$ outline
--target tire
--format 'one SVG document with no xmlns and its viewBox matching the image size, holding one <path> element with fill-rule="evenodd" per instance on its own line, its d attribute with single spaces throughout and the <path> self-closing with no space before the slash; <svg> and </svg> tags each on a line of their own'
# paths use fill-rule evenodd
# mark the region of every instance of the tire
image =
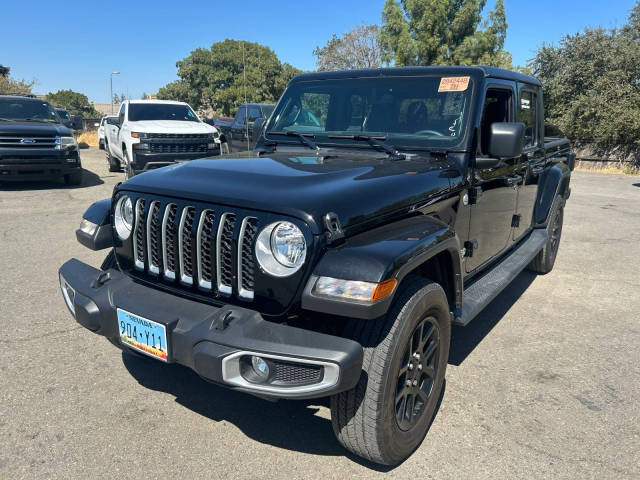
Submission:
<svg viewBox="0 0 640 480">
<path fill-rule="evenodd" d="M 349 320 L 344 335 L 360 342 L 364 348 L 363 373 L 357 385 L 352 390 L 331 396 L 331 410 L 332 424 L 336 437 L 343 446 L 357 455 L 379 464 L 394 465 L 403 461 L 420 445 L 428 430 L 436 410 L 444 382 L 451 334 L 450 310 L 446 295 L 440 285 L 422 278 L 412 277 L 404 281 L 393 305 L 387 315 L 377 320 Z M 428 343 L 418 349 L 428 353 L 417 359 L 410 354 L 421 325 L 429 330 Z M 419 378 L 417 387 L 406 385 L 406 381 Z M 411 422 L 402 414 L 418 412 Z M 423 397 L 415 396 L 422 384 L 425 391 Z M 416 411 L 420 402 L 423 407 Z M 404 392 L 410 394 L 403 397 Z"/>
<path fill-rule="evenodd" d="M 109 149 L 108 144 L 106 145 L 105 146 L 106 157 L 109 167 L 109 172 L 116 172 L 120 170 L 120 162 L 115 159 L 110 153 Z"/>
<path fill-rule="evenodd" d="M 526 268 L 539 274 L 545 274 L 550 272 L 554 266 L 561 238 L 563 222 L 564 200 L 561 196 L 557 196 L 553 206 L 551 215 L 547 227 L 549 238 L 547 242 L 542 249 Z"/>
<path fill-rule="evenodd" d="M 76 186 L 81 185 L 83 176 L 83 172 L 81 168 L 79 171 L 69 174 L 65 174 L 64 177 L 65 184 L 73 186 Z"/>
<path fill-rule="evenodd" d="M 135 174 L 132 168 L 131 163 L 130 161 L 125 161 L 123 167 L 126 181 L 136 175 Z M 123 148 L 123 158 L 125 158 L 129 160 L 126 149 Z"/>
<path fill-rule="evenodd" d="M 101 150 L 105 150 L 104 140 L 103 142 L 103 140 L 99 140 L 99 149 Z"/>
</svg>

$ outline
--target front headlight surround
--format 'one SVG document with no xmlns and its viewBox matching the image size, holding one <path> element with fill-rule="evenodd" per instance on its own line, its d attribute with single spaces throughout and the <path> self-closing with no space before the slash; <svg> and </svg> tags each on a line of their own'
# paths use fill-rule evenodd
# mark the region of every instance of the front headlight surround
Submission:
<svg viewBox="0 0 640 480">
<path fill-rule="evenodd" d="M 57 150 L 58 149 L 63 149 L 77 146 L 77 142 L 74 136 L 58 136 L 55 140 Z"/>
<path fill-rule="evenodd" d="M 270 223 L 260 232 L 256 240 L 255 251 L 258 262 L 262 269 L 269 274 L 276 277 L 287 277 L 296 273 L 303 265 L 305 261 L 307 249 L 306 240 L 302 231 L 295 224 L 286 221 Z"/>
<path fill-rule="evenodd" d="M 134 219 L 132 200 L 126 195 L 122 195 L 117 201 L 114 210 L 114 226 L 119 239 L 123 241 L 127 240 L 131 235 Z"/>
</svg>

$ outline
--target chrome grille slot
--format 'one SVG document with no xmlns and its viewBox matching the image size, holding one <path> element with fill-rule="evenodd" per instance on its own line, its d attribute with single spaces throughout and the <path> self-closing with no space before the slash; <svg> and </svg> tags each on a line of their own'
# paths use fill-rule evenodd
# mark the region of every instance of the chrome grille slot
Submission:
<svg viewBox="0 0 640 480">
<path fill-rule="evenodd" d="M 198 286 L 205 290 L 212 290 L 213 268 L 214 259 L 213 250 L 213 229 L 215 218 L 215 214 L 213 210 L 207 210 L 202 211 L 198 224 L 197 237 L 197 246 L 196 250 L 197 256 L 197 270 Z"/>
<path fill-rule="evenodd" d="M 242 222 L 239 235 L 238 260 L 237 258 L 238 272 L 238 287 L 239 297 L 249 300 L 253 300 L 254 296 L 254 273 L 255 265 L 253 251 L 253 245 L 258 229 L 258 219 L 254 217 L 245 217 Z"/>
<path fill-rule="evenodd" d="M 233 282 L 233 255 L 232 251 L 233 237 L 233 233 L 235 226 L 236 215 L 232 213 L 222 213 L 216 239 L 217 284 L 219 293 L 231 295 Z"/>
<path fill-rule="evenodd" d="M 147 216 L 146 227 L 148 270 L 150 274 L 159 275 L 160 269 L 162 268 L 160 260 L 160 247 L 159 243 L 160 231 L 160 203 L 157 201 L 151 201 Z"/>
<path fill-rule="evenodd" d="M 192 235 L 193 229 L 193 222 L 195 214 L 195 207 L 188 206 L 183 209 L 179 225 L 178 244 L 179 255 L 180 279 L 184 284 L 193 285 L 193 239 Z"/>
<path fill-rule="evenodd" d="M 134 255 L 134 264 L 137 269 L 144 270 L 145 261 L 144 250 L 145 224 L 144 220 L 145 200 L 139 198 L 136 202 L 135 213 L 135 221 L 133 245 Z"/>
<path fill-rule="evenodd" d="M 164 212 L 162 224 L 162 247 L 163 255 L 164 275 L 165 279 L 174 280 L 176 276 L 176 267 L 175 248 L 176 244 L 175 225 L 177 210 L 177 206 L 174 204 L 168 204 Z"/>
</svg>

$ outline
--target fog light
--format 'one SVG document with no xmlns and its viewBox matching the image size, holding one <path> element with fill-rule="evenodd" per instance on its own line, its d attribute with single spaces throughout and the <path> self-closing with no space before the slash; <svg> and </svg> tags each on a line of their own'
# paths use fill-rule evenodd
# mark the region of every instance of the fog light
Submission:
<svg viewBox="0 0 640 480">
<path fill-rule="evenodd" d="M 262 358 L 258 356 L 251 356 L 251 362 L 253 370 L 256 374 L 261 380 L 266 380 L 269 376 L 270 371 L 269 366 L 266 361 Z"/>
<path fill-rule="evenodd" d="M 67 306 L 73 315 L 75 315 L 74 301 L 75 297 L 75 291 L 66 281 L 62 275 L 59 275 L 60 284 L 61 290 Z"/>
</svg>

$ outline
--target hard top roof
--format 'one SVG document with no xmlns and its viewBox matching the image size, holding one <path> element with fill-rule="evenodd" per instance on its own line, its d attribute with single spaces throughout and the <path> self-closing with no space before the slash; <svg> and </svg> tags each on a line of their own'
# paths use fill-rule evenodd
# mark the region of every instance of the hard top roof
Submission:
<svg viewBox="0 0 640 480">
<path fill-rule="evenodd" d="M 325 72 L 305 73 L 297 76 L 292 79 L 291 83 L 315 80 L 367 77 L 404 76 L 437 75 L 452 76 L 467 75 L 476 77 L 480 76 L 488 78 L 497 78 L 527 83 L 540 86 L 540 81 L 534 77 L 510 70 L 488 66 L 410 66 L 408 67 L 397 67 L 373 69 L 346 70 Z"/>
</svg>

